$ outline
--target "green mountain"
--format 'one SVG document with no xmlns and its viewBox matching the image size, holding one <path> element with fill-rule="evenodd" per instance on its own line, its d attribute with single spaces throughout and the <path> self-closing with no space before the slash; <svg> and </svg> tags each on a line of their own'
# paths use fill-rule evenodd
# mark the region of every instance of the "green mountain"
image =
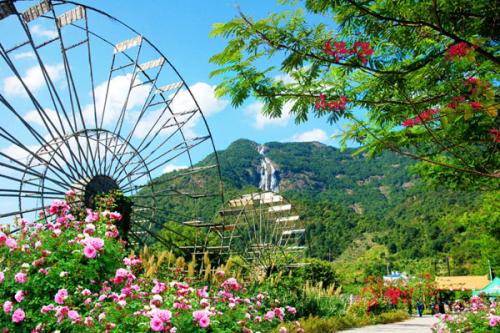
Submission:
<svg viewBox="0 0 500 333">
<path fill-rule="evenodd" d="M 465 262 L 454 262 L 455 272 L 484 271 L 485 257 L 493 257 L 494 265 L 498 266 L 499 259 L 487 250 L 500 239 L 498 227 L 490 232 L 489 239 L 481 241 L 474 246 L 485 246 L 486 250 L 463 254 L 460 249 L 464 241 L 482 237 L 486 227 L 480 228 L 471 235 L 472 228 L 466 216 L 483 209 L 483 194 L 472 192 L 456 192 L 446 189 L 429 189 L 407 169 L 415 162 L 396 154 L 386 153 L 371 159 L 362 154 L 353 157 L 354 149 L 341 150 L 317 142 L 305 143 L 284 143 L 272 142 L 261 145 L 249 140 L 241 139 L 234 142 L 226 149 L 218 152 L 226 200 L 260 188 L 264 190 L 277 190 L 290 200 L 306 223 L 306 236 L 308 240 L 308 255 L 322 259 L 342 261 L 365 256 L 370 249 L 377 249 L 375 271 L 385 271 L 389 262 L 394 269 L 400 264 L 425 258 L 434 263 L 441 263 L 446 256 L 460 258 Z M 216 192 L 218 184 L 214 175 L 193 175 L 187 183 L 179 181 L 176 186 L 187 187 L 203 183 Z M 175 214 L 163 217 L 168 220 L 175 220 L 177 215 L 185 214 L 194 208 L 191 203 L 176 202 L 170 199 L 164 201 L 165 207 Z M 214 198 L 204 203 L 196 215 L 209 221 L 220 206 L 218 199 Z M 498 209 L 494 205 L 483 214 L 499 222 L 498 214 L 491 216 Z M 209 155 L 197 166 L 206 166 L 214 163 L 216 157 Z M 493 199 L 498 198 L 498 193 L 492 193 Z M 452 223 L 461 218 L 463 223 Z M 175 172 L 161 177 L 171 177 Z"/>
</svg>

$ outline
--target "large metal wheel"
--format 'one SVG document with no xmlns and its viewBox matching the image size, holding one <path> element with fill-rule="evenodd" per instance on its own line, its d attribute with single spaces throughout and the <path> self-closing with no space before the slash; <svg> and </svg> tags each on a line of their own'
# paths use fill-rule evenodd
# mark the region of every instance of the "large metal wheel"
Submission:
<svg viewBox="0 0 500 333">
<path fill-rule="evenodd" d="M 207 253 L 212 253 L 223 259 L 226 255 L 234 255 L 241 256 L 247 263 L 267 271 L 279 265 L 288 265 L 303 257 L 306 248 L 305 235 L 305 229 L 303 223 L 289 202 L 282 195 L 272 192 L 262 192 L 243 195 L 237 198 L 228 201 L 226 205 L 218 212 L 214 220 L 208 224 L 200 221 L 195 221 L 191 224 L 207 231 L 203 246 L 198 246 L 196 250 L 198 254 Z"/>
<path fill-rule="evenodd" d="M 134 244 L 147 244 L 157 240 L 171 246 L 172 241 L 159 235 L 158 230 L 171 228 L 184 244 L 189 243 L 192 234 L 183 222 L 199 218 L 199 210 L 205 206 L 204 201 L 219 197 L 222 203 L 222 191 L 218 161 L 210 131 L 200 108 L 189 88 L 165 55 L 145 37 L 127 25 L 102 11 L 70 1 L 46 0 L 40 2 L 30 1 L 0 1 L 0 178 L 0 223 L 9 223 L 16 217 L 36 218 L 51 200 L 64 197 L 65 192 L 71 189 L 80 194 L 84 205 L 91 205 L 94 195 L 117 189 L 133 199 L 128 239 Z M 165 208 L 166 202 L 189 206 L 189 210 L 179 214 L 179 210 Z M 196 166 L 194 162 L 213 152 L 212 163 Z M 196 180 L 209 178 L 218 180 L 218 185 Z M 183 228 L 172 227 L 176 223 Z"/>
</svg>

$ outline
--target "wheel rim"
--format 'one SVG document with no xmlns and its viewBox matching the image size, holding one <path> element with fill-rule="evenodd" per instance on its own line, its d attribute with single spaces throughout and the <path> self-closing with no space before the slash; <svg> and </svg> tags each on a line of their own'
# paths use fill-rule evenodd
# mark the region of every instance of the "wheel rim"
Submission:
<svg viewBox="0 0 500 333">
<path fill-rule="evenodd" d="M 49 200 L 64 197 L 65 191 L 70 189 L 82 195 L 84 203 L 89 204 L 93 196 L 111 189 L 119 189 L 138 203 L 132 210 L 131 229 L 133 243 L 142 245 L 157 241 L 173 246 L 158 233 L 171 219 L 184 228 L 173 230 L 186 236 L 192 235 L 182 218 L 164 210 L 165 198 L 181 197 L 176 202 L 212 200 L 216 197 L 223 198 L 218 159 L 206 120 L 189 87 L 165 55 L 145 37 L 121 21 L 97 9 L 71 1 L 49 1 L 4 2 L 0 7 L 0 29 L 13 31 L 12 36 L 0 36 L 0 78 L 4 84 L 0 96 L 0 107 L 6 119 L 0 127 L 0 195 L 6 199 L 0 210 L 0 222 L 4 223 L 16 216 L 32 218 L 47 206 Z M 218 184 L 217 191 L 199 186 L 187 192 L 186 185 L 202 177 L 216 177 Z M 213 164 L 200 167 L 194 162 L 208 153 L 213 153 Z M 174 173 L 176 182 L 170 177 L 158 177 L 170 166 L 184 167 Z M 199 218 L 200 212 L 191 209 L 186 219 Z M 16 201 L 18 209 L 8 209 Z M 201 211 L 204 203 L 197 203 Z"/>
</svg>

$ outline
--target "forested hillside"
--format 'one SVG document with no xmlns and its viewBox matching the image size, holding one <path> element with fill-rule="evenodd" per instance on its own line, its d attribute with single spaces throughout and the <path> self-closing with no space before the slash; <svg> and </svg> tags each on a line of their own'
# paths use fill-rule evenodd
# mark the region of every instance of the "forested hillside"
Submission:
<svg viewBox="0 0 500 333">
<path fill-rule="evenodd" d="M 282 143 L 272 142 L 261 146 L 252 141 L 241 139 L 233 143 L 225 150 L 218 152 L 227 201 L 237 195 L 258 189 L 261 178 L 261 161 L 264 155 L 272 162 L 280 190 L 297 208 L 307 225 L 308 255 L 334 261 L 340 265 L 344 260 L 352 263 L 345 273 L 353 276 L 384 272 L 388 269 L 418 269 L 424 265 L 426 269 L 436 269 L 437 273 L 443 270 L 446 257 L 450 257 L 452 270 L 456 273 L 487 273 L 488 259 L 494 267 L 499 267 L 499 218 L 498 193 L 458 192 L 443 188 L 428 188 L 408 171 L 413 161 L 389 152 L 370 159 L 363 155 L 352 156 L 354 149 L 342 152 L 336 148 L 318 143 Z M 214 214 L 219 204 L 215 198 L 213 204 L 204 205 L 203 218 L 210 219 Z M 214 162 L 214 156 L 207 156 L 199 165 L 209 165 Z M 181 211 L 187 207 L 176 207 L 170 203 L 169 209 Z M 360 262 L 360 268 L 353 264 L 356 260 Z M 212 179 L 203 179 L 207 182 L 217 183 Z"/>
</svg>

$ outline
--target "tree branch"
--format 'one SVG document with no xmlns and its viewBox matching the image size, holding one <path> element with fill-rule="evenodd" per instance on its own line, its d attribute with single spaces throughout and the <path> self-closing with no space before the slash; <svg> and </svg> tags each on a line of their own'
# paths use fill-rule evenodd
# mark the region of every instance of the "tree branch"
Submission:
<svg viewBox="0 0 500 333">
<path fill-rule="evenodd" d="M 360 121 L 354 117 L 350 118 L 361 125 L 375 140 L 379 142 L 390 150 L 404 156 L 410 157 L 414 159 L 430 163 L 436 165 L 456 170 L 462 172 L 473 174 L 480 176 L 491 178 L 500 179 L 500 173 L 486 173 L 472 169 L 468 169 L 459 167 L 449 164 L 437 161 L 432 160 L 425 157 L 408 152 L 402 150 L 398 147 L 389 142 L 384 141 L 375 134 Z"/>
<path fill-rule="evenodd" d="M 415 62 L 407 66 L 405 70 L 401 71 L 393 70 L 378 70 L 361 64 L 357 64 L 335 61 L 334 59 L 320 56 L 314 53 L 300 51 L 284 43 L 276 43 L 263 32 L 255 28 L 254 24 L 240 11 L 239 13 L 241 17 L 247 25 L 250 28 L 267 44 L 273 48 L 278 49 L 283 49 L 298 54 L 303 57 L 317 60 L 321 62 L 351 68 L 359 69 L 372 74 L 395 75 L 406 75 L 424 67 L 438 56 L 444 54 L 445 50 L 421 60 Z"/>
<path fill-rule="evenodd" d="M 428 27 L 455 41 L 455 43 L 463 42 L 475 47 L 475 51 L 496 64 L 497 66 L 500 65 L 500 58 L 495 57 L 495 56 L 482 48 L 466 40 L 451 32 L 447 31 L 440 27 L 425 21 L 413 21 L 409 20 L 390 17 L 377 13 L 357 3 L 356 0 L 346 0 L 354 6 L 359 10 L 364 13 L 380 20 L 394 22 L 398 23 L 402 25 L 409 25 L 414 26 L 419 25 Z"/>
</svg>

